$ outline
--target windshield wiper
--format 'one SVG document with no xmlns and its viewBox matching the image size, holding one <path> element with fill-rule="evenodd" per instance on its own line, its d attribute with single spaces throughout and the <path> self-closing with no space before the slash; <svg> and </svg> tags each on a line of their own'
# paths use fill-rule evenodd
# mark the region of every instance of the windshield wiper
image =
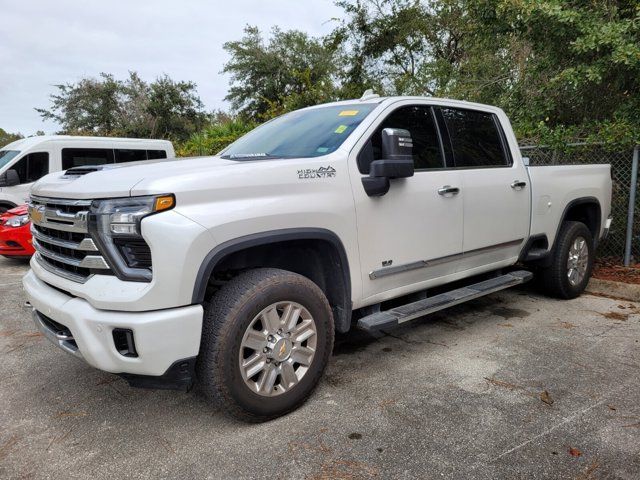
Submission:
<svg viewBox="0 0 640 480">
<path fill-rule="evenodd" d="M 241 159 L 268 159 L 281 158 L 280 156 L 276 156 L 266 153 L 245 153 L 241 154 L 234 154 L 224 155 L 219 158 L 226 159 L 236 160 Z"/>
</svg>

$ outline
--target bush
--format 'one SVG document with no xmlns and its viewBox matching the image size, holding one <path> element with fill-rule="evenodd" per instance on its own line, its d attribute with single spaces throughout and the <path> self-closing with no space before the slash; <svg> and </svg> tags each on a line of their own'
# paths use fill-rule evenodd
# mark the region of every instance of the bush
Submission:
<svg viewBox="0 0 640 480">
<path fill-rule="evenodd" d="M 183 143 L 177 145 L 176 152 L 179 157 L 192 156 L 214 155 L 218 153 L 227 146 L 254 128 L 255 124 L 237 118 L 224 121 L 211 123 L 200 131 L 191 135 L 190 138 Z"/>
</svg>

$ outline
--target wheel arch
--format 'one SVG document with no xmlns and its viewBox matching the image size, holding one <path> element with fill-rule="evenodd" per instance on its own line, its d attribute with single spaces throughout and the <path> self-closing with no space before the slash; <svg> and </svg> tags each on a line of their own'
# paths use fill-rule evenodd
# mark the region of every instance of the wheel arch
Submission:
<svg viewBox="0 0 640 480">
<path fill-rule="evenodd" d="M 568 203 L 564 210 L 563 214 L 557 227 L 556 234 L 554 238 L 553 246 L 557 245 L 557 240 L 558 234 L 562 225 L 565 221 L 579 221 L 585 224 L 592 234 L 595 247 L 598 243 L 602 216 L 602 210 L 599 200 L 595 197 L 583 197 L 575 199 Z"/>
<path fill-rule="evenodd" d="M 336 330 L 343 333 L 349 330 L 352 312 L 350 271 L 346 251 L 339 237 L 332 231 L 320 228 L 296 228 L 262 232 L 241 237 L 222 243 L 210 251 L 199 268 L 192 297 L 192 304 L 202 303 L 206 299 L 208 289 L 218 274 L 230 270 L 237 270 L 266 267 L 280 268 L 304 275 L 319 285 L 327 297 L 332 308 Z"/>
<path fill-rule="evenodd" d="M 553 242 L 550 246 L 547 234 L 541 234 L 532 236 L 527 242 L 520 255 L 520 261 L 536 266 L 544 267 L 550 264 L 554 252 L 557 246 L 559 234 L 563 224 L 566 221 L 579 221 L 585 224 L 592 234 L 594 242 L 594 247 L 597 247 L 601 224 L 601 208 L 599 200 L 595 197 L 580 197 L 569 202 L 565 207 L 557 225 L 555 234 L 553 238 Z M 531 258 L 528 253 L 535 247 L 541 247 L 545 245 L 548 249 L 546 253 Z"/>
<path fill-rule="evenodd" d="M 7 210 L 9 210 L 15 208 L 17 205 L 10 201 L 6 200 L 0 200 L 0 208 L 4 208 Z"/>
</svg>

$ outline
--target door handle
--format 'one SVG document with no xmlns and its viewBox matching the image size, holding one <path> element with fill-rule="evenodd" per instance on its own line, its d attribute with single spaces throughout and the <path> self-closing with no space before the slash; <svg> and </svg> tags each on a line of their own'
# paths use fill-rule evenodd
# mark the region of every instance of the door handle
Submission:
<svg viewBox="0 0 640 480">
<path fill-rule="evenodd" d="M 446 185 L 438 189 L 438 194 L 442 196 L 443 196 L 452 195 L 450 196 L 457 195 L 460 191 L 461 190 L 457 187 L 453 187 L 449 185 Z"/>
<path fill-rule="evenodd" d="M 516 189 L 521 189 L 527 186 L 525 181 L 522 181 L 516 180 L 511 183 L 511 188 Z"/>
</svg>

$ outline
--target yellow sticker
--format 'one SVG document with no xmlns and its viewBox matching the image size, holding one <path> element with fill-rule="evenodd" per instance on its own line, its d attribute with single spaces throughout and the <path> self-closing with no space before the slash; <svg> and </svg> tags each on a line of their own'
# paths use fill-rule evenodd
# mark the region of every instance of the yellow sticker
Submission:
<svg viewBox="0 0 640 480">
<path fill-rule="evenodd" d="M 353 116 L 357 115 L 359 111 L 357 110 L 344 110 L 339 113 L 339 116 Z"/>
<path fill-rule="evenodd" d="M 345 132 L 348 127 L 345 125 L 341 125 L 336 128 L 335 133 L 340 134 L 344 132 Z"/>
</svg>

